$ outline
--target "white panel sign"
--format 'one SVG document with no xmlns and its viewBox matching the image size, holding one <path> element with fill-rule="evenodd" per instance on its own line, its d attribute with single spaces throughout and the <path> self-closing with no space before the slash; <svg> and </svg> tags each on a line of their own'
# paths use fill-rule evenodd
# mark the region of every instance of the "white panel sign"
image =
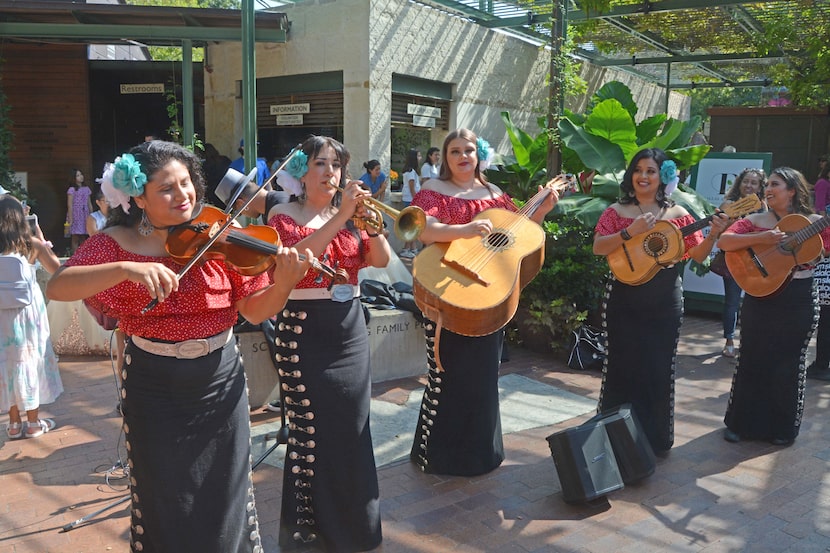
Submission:
<svg viewBox="0 0 830 553">
<path fill-rule="evenodd" d="M 310 113 L 310 103 L 300 103 L 298 104 L 292 104 L 270 105 L 270 115 L 302 114 L 306 114 Z"/>
<path fill-rule="evenodd" d="M 276 123 L 278 126 L 293 125 L 303 125 L 303 115 L 299 114 L 294 115 L 278 115 L 276 118 Z"/>
<path fill-rule="evenodd" d="M 435 118 L 431 117 L 417 116 L 419 115 L 413 115 L 413 120 L 412 122 L 414 126 L 434 128 L 436 123 Z"/>
<path fill-rule="evenodd" d="M 134 84 L 120 84 L 120 94 L 163 94 L 165 91 L 163 83 L 147 83 L 141 84 L 138 83 Z"/>
<path fill-rule="evenodd" d="M 412 115 L 416 115 L 429 117 L 437 119 L 441 117 L 441 109 L 437 107 L 429 106 L 425 106 L 417 104 L 413 104 L 409 103 L 407 106 L 407 114 Z"/>
</svg>

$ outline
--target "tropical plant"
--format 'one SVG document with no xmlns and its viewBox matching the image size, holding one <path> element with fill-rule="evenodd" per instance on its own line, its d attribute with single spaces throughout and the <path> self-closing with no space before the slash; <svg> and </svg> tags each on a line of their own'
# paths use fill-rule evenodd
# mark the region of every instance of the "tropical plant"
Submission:
<svg viewBox="0 0 830 553">
<path fill-rule="evenodd" d="M 590 173 L 591 178 L 580 181 L 580 192 L 564 198 L 557 204 L 557 212 L 571 214 L 584 224 L 593 228 L 602 212 L 618 198 L 620 185 L 627 166 L 637 152 L 646 148 L 660 148 L 676 163 L 678 170 L 684 171 L 697 164 L 710 149 L 709 145 L 688 145 L 691 137 L 699 128 L 701 118 L 695 117 L 688 121 L 679 121 L 662 114 L 654 115 L 636 124 L 635 118 L 638 108 L 628 87 L 622 83 L 614 81 L 606 84 L 594 94 L 584 114 L 577 114 L 567 110 L 559 123 L 563 165 L 569 173 Z M 671 197 L 698 219 L 713 212 L 713 206 L 693 190 L 681 185 Z M 585 183 L 590 180 L 590 189 Z"/>
<path fill-rule="evenodd" d="M 534 195 L 537 190 L 537 185 L 545 182 L 547 174 L 546 168 L 548 144 L 548 134 L 544 126 L 544 117 L 539 118 L 538 123 L 542 131 L 535 138 L 514 125 L 511 120 L 508 112 L 501 112 L 501 118 L 505 125 L 512 146 L 513 156 L 496 154 L 493 161 L 494 168 L 488 169 L 485 173 L 488 180 L 498 185 L 515 198 L 523 201 Z"/>
</svg>

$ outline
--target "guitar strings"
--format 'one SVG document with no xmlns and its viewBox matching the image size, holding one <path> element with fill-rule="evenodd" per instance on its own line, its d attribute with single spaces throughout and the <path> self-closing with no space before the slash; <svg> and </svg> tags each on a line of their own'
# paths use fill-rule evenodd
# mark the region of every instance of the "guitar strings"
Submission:
<svg viewBox="0 0 830 553">
<path fill-rule="evenodd" d="M 462 265 L 468 268 L 473 272 L 478 273 L 493 259 L 498 252 L 490 248 L 484 247 L 482 248 L 472 248 L 459 257 L 458 262 Z M 534 213 L 551 191 L 550 187 L 545 187 L 540 191 L 536 193 L 517 213 L 528 217 Z M 525 222 L 520 218 L 515 218 L 509 226 L 503 231 L 499 231 L 499 233 L 510 234 L 515 234 L 516 230 Z M 480 240 L 487 242 L 494 233 L 490 233 Z"/>
</svg>

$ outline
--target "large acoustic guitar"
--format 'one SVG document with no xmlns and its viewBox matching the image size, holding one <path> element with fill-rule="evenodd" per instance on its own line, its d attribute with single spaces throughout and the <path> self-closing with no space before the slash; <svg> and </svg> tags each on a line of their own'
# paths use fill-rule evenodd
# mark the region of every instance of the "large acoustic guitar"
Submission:
<svg viewBox="0 0 830 553">
<path fill-rule="evenodd" d="M 776 294 L 790 281 L 797 265 L 808 263 L 819 257 L 822 253 L 823 243 L 819 233 L 830 225 L 830 216 L 825 216 L 811 223 L 807 217 L 797 214 L 791 214 L 782 218 L 775 227 L 790 235 L 779 243 L 726 252 L 725 259 L 731 275 L 745 292 L 755 297 L 766 297 Z"/>
<path fill-rule="evenodd" d="M 457 239 L 449 243 L 435 243 L 423 249 L 413 261 L 413 292 L 416 303 L 427 318 L 455 333 L 468 336 L 485 336 L 502 328 L 516 312 L 520 292 L 539 272 L 544 260 L 545 233 L 541 227 L 530 218 L 551 191 L 550 184 L 568 185 L 554 178 L 518 212 L 497 208 L 488 209 L 478 214 L 473 220 L 488 219 L 493 223 L 493 231 L 483 237 Z"/>
<path fill-rule="evenodd" d="M 679 228 L 667 220 L 658 220 L 652 229 L 634 236 L 608 255 L 607 260 L 610 268 L 616 279 L 628 285 L 641 285 L 651 280 L 660 269 L 679 263 L 685 252 L 684 237 L 704 228 L 710 224 L 714 214 Z M 754 194 L 740 199 L 724 207 L 723 212 L 732 220 L 756 211 L 762 207 L 760 199 Z"/>
</svg>

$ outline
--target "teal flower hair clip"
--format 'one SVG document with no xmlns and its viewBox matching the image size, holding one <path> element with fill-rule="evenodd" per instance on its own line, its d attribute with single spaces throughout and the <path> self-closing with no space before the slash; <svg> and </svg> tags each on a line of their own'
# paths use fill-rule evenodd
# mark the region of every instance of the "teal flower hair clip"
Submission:
<svg viewBox="0 0 830 553">
<path fill-rule="evenodd" d="M 489 167 L 494 155 L 493 150 L 488 142 L 484 138 L 478 137 L 476 143 L 477 151 L 477 155 L 479 162 L 479 170 L 484 171 Z"/>
<path fill-rule="evenodd" d="M 660 171 L 660 179 L 666 186 L 665 193 L 669 197 L 676 188 L 679 182 L 679 177 L 676 164 L 671 160 L 666 160 L 661 164 Z"/>
<path fill-rule="evenodd" d="M 113 165 L 114 170 L 112 176 L 113 185 L 118 189 L 130 196 L 133 197 L 143 194 L 145 185 L 147 182 L 147 177 L 141 170 L 140 164 L 132 154 L 127 153 L 116 159 Z"/>
<path fill-rule="evenodd" d="M 307 173 L 308 167 L 307 163 L 308 157 L 303 151 L 298 151 L 289 162 L 285 169 L 290 175 L 296 179 L 299 179 Z"/>
</svg>

